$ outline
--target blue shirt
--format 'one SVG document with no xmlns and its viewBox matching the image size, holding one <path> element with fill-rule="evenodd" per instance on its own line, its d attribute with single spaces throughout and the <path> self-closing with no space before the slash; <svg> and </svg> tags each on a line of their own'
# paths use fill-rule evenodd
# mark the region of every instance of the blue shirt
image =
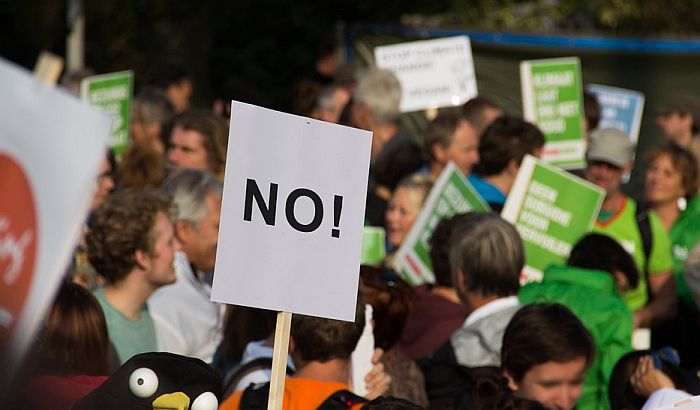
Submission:
<svg viewBox="0 0 700 410">
<path fill-rule="evenodd" d="M 506 200 L 506 195 L 501 191 L 494 185 L 488 182 L 482 178 L 473 174 L 468 177 L 469 184 L 470 182 L 474 188 L 484 201 L 490 204 L 497 204 L 504 205 Z"/>
</svg>

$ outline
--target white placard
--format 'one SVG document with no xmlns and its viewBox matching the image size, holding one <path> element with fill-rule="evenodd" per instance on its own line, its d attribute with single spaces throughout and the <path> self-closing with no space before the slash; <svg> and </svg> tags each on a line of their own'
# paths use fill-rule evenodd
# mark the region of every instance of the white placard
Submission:
<svg viewBox="0 0 700 410">
<path fill-rule="evenodd" d="M 212 293 L 213 301 L 350 321 L 354 320 L 357 293 L 371 142 L 370 132 L 274 111 L 233 101 L 217 257 Z"/>
<path fill-rule="evenodd" d="M 402 86 L 401 112 L 408 112 L 441 107 L 461 105 L 478 94 L 472 53 L 469 38 L 465 36 L 452 37 L 382 46 L 375 48 L 375 58 L 377 67 L 392 71 L 398 78 Z"/>
<path fill-rule="evenodd" d="M 100 162 L 104 157 L 111 121 L 108 117 L 63 91 L 45 85 L 32 77 L 30 73 L 0 58 L 0 186 L 0 315 L 0 350 L 9 347 L 9 357 L 5 358 L 11 369 L 16 366 L 24 351 L 29 347 L 67 267 L 94 191 Z"/>
</svg>

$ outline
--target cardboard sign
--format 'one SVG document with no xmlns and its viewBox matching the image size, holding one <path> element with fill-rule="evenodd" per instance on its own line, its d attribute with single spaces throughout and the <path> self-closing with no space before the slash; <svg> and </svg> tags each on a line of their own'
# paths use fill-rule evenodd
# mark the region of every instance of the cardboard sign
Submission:
<svg viewBox="0 0 700 410">
<path fill-rule="evenodd" d="M 29 347 L 68 265 L 95 188 L 99 165 L 103 158 L 110 127 L 110 119 L 60 90 L 49 87 L 33 78 L 32 74 L 0 58 L 0 107 L 0 184 L 0 293 L 0 361 L 7 360 L 9 370 L 16 366 L 25 350 Z"/>
<path fill-rule="evenodd" d="M 538 125 L 545 135 L 546 141 L 542 158 L 546 161 L 565 169 L 573 169 L 582 168 L 585 164 L 585 152 L 586 148 L 583 121 L 584 113 L 583 109 L 580 62 L 578 58 L 563 58 L 525 61 L 521 62 L 520 69 L 524 116 L 525 119 Z"/>
<path fill-rule="evenodd" d="M 696 396 L 684 398 L 680 398 L 688 394 L 684 391 L 678 390 L 672 390 L 669 388 L 666 388 L 658 390 L 648 399 L 649 405 L 645 404 L 646 408 L 658 410 L 700 410 L 700 396 Z M 668 403 L 668 399 L 672 400 L 676 398 L 673 402 L 667 405 L 663 405 L 664 403 Z"/>
<path fill-rule="evenodd" d="M 403 93 L 400 108 L 402 112 L 407 112 L 441 107 L 461 105 L 478 94 L 472 53 L 469 38 L 465 36 L 453 37 L 383 46 L 375 48 L 376 67 L 392 71 L 400 81 Z"/>
<path fill-rule="evenodd" d="M 212 293 L 213 301 L 350 321 L 354 320 L 358 282 L 371 144 L 370 132 L 274 111 L 233 101 L 216 265 Z"/>
<path fill-rule="evenodd" d="M 526 262 L 523 281 L 541 280 L 543 270 L 551 264 L 564 264 L 573 246 L 583 235 L 591 230 L 597 216 L 604 197 L 604 191 L 596 186 L 584 180 L 543 162 L 528 154 L 524 160 L 502 211 L 502 217 L 513 224 L 519 232 L 525 246 Z"/>
<path fill-rule="evenodd" d="M 636 144 L 638 140 L 645 98 L 641 92 L 595 84 L 590 84 L 586 86 L 586 90 L 594 94 L 597 98 L 601 108 L 601 116 L 598 128 L 607 128 L 609 127 L 618 129 L 629 135 L 631 140 Z"/>
<path fill-rule="evenodd" d="M 434 283 L 435 279 L 429 254 L 430 248 L 428 242 L 435 228 L 441 219 L 450 217 L 456 214 L 472 211 L 483 212 L 491 211 L 489 207 L 477 193 L 454 163 L 450 162 L 445 168 L 431 190 L 423 205 L 419 215 L 397 253 L 395 257 L 395 267 L 404 280 L 414 286 L 426 283 Z"/>
<path fill-rule="evenodd" d="M 127 147 L 129 140 L 133 77 L 133 71 L 125 71 L 88 77 L 81 82 L 81 98 L 91 105 L 98 107 L 113 118 L 113 124 L 112 133 L 109 140 L 109 146 L 113 148 L 115 155 L 120 156 Z"/>
</svg>

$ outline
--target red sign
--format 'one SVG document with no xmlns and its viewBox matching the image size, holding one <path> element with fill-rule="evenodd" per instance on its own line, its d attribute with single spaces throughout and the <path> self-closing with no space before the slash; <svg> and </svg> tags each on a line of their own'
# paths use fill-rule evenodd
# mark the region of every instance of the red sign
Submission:
<svg viewBox="0 0 700 410">
<path fill-rule="evenodd" d="M 0 347 L 5 345 L 26 303 L 33 278 L 36 259 L 37 236 L 35 204 L 30 183 L 20 164 L 16 160 L 4 153 L 0 153 L 0 221 Z"/>
</svg>

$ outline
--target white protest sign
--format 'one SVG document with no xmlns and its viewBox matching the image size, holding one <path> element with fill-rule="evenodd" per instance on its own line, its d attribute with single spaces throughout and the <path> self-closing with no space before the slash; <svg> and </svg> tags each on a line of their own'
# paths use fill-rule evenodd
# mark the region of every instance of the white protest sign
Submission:
<svg viewBox="0 0 700 410">
<path fill-rule="evenodd" d="M 696 396 L 685 398 L 683 398 L 685 391 L 673 390 L 669 388 L 665 388 L 653 393 L 645 404 L 644 408 L 659 410 L 700 410 L 700 396 Z M 668 399 L 672 400 L 675 398 L 679 398 L 671 403 L 664 406 L 663 403 L 668 403 Z"/>
<path fill-rule="evenodd" d="M 216 265 L 212 293 L 213 301 L 350 321 L 354 320 L 358 282 L 371 144 L 370 132 L 274 111 L 233 101 Z"/>
<path fill-rule="evenodd" d="M 0 356 L 7 356 L 10 371 L 19 361 L 25 349 L 29 347 L 67 267 L 95 188 L 99 165 L 104 156 L 111 123 L 110 119 L 63 91 L 49 87 L 32 77 L 30 73 L 0 58 L 0 140 L 0 271 Z"/>
<path fill-rule="evenodd" d="M 375 58 L 377 67 L 392 71 L 402 84 L 402 98 L 400 108 L 402 112 L 407 112 L 441 107 L 461 105 L 478 94 L 472 53 L 469 38 L 465 36 L 452 37 L 390 45 L 375 48 Z"/>
</svg>

